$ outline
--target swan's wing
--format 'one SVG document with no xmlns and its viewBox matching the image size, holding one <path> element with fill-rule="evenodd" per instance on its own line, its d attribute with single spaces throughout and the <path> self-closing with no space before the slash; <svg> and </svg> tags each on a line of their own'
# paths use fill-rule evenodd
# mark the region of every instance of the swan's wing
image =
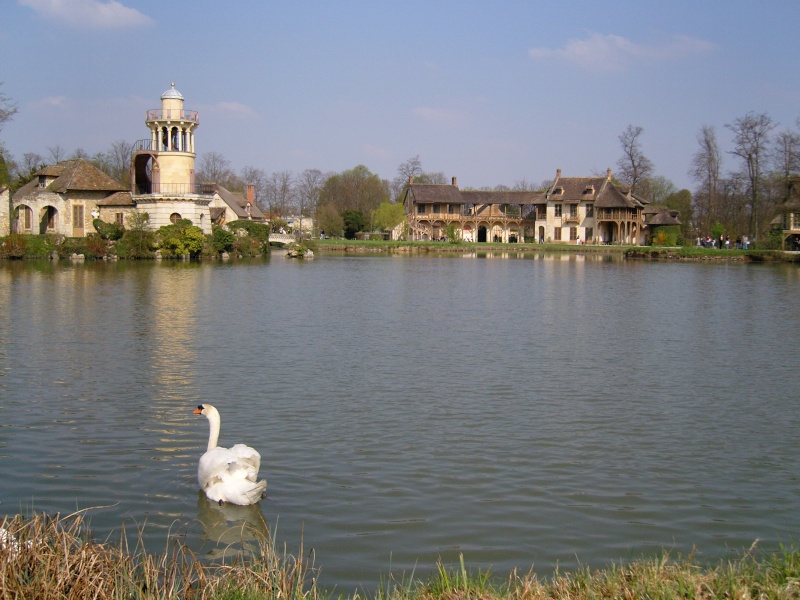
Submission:
<svg viewBox="0 0 800 600">
<path fill-rule="evenodd" d="M 198 481 L 201 487 L 205 489 L 214 484 L 230 482 L 240 480 L 246 480 L 252 483 L 257 481 L 260 464 L 260 456 L 257 451 L 242 444 L 239 444 L 230 449 L 217 447 L 207 452 L 201 456 L 198 466 Z"/>
<path fill-rule="evenodd" d="M 253 481 L 256 481 L 260 465 L 261 458 L 259 453 L 254 448 L 241 444 L 235 444 L 230 450 L 233 455 L 236 456 L 238 462 L 251 465 L 254 470 L 252 477 L 247 477 Z"/>
<path fill-rule="evenodd" d="M 204 491 L 209 499 L 216 502 L 220 501 L 240 505 L 249 505 L 258 502 L 266 488 L 267 484 L 266 480 L 262 480 L 258 482 L 254 482 L 244 479 L 237 479 L 239 480 L 218 481 L 210 485 Z"/>
</svg>

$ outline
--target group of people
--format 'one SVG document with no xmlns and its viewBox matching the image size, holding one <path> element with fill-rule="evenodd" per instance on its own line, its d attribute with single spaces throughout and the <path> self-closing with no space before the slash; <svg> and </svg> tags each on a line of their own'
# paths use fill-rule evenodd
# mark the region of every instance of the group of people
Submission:
<svg viewBox="0 0 800 600">
<path fill-rule="evenodd" d="M 730 236 L 721 235 L 716 239 L 709 237 L 697 237 L 697 246 L 730 250 L 732 244 Z M 746 234 L 745 236 L 737 236 L 733 243 L 735 249 L 748 249 L 750 242 L 749 238 Z"/>
</svg>

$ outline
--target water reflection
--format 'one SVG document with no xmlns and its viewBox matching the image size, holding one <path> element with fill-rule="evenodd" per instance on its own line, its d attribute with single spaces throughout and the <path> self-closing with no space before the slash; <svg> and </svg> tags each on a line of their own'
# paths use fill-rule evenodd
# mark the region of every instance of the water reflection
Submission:
<svg viewBox="0 0 800 600">
<path fill-rule="evenodd" d="M 269 537 L 269 530 L 261 511 L 260 504 L 245 506 L 239 506 L 227 503 L 222 505 L 218 503 L 210 501 L 202 491 L 198 491 L 198 518 L 202 526 L 203 533 L 201 539 L 205 542 L 203 547 L 212 546 L 205 555 L 210 558 L 217 559 L 241 555 L 258 555 L 261 543 Z"/>
</svg>

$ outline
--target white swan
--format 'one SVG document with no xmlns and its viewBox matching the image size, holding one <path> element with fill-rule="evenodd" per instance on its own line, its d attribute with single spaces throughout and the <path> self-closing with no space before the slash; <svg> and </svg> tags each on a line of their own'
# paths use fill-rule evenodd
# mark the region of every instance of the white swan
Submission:
<svg viewBox="0 0 800 600">
<path fill-rule="evenodd" d="M 220 429 L 221 419 L 218 410 L 210 404 L 201 404 L 193 413 L 205 415 L 211 425 L 207 450 L 201 457 L 198 466 L 198 481 L 201 488 L 210 500 L 221 503 L 226 502 L 239 505 L 249 505 L 258 502 L 266 488 L 266 480 L 257 481 L 260 464 L 260 454 L 254 449 L 243 444 L 236 444 L 230 449 L 217 446 Z"/>
</svg>

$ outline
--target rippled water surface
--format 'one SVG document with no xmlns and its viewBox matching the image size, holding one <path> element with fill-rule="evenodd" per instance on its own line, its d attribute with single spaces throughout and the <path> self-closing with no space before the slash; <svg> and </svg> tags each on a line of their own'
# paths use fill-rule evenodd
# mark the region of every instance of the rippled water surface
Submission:
<svg viewBox="0 0 800 600">
<path fill-rule="evenodd" d="M 800 345 L 800 270 L 789 266 L 626 262 L 617 258 L 550 255 L 396 257 L 323 255 L 310 262 L 294 262 L 277 255 L 265 262 L 230 264 L 0 264 L 0 514 L 35 511 L 67 513 L 87 507 L 96 537 L 115 536 L 122 526 L 142 528 L 153 552 L 163 548 L 169 532 L 183 535 L 203 556 L 221 556 L 243 523 L 265 523 L 290 550 L 313 551 L 323 585 L 344 590 L 376 587 L 383 573 L 426 574 L 440 557 L 449 564 L 462 552 L 468 564 L 504 574 L 515 567 L 545 573 L 649 555 L 666 548 L 712 561 L 744 550 L 758 538 L 763 548 L 797 540 L 800 529 Z M 216 404 L 223 416 L 221 445 L 245 442 L 261 451 L 269 498 L 251 508 L 217 507 L 198 494 L 195 466 L 207 443 L 208 424 L 191 410 L 202 401 Z"/>
</svg>

